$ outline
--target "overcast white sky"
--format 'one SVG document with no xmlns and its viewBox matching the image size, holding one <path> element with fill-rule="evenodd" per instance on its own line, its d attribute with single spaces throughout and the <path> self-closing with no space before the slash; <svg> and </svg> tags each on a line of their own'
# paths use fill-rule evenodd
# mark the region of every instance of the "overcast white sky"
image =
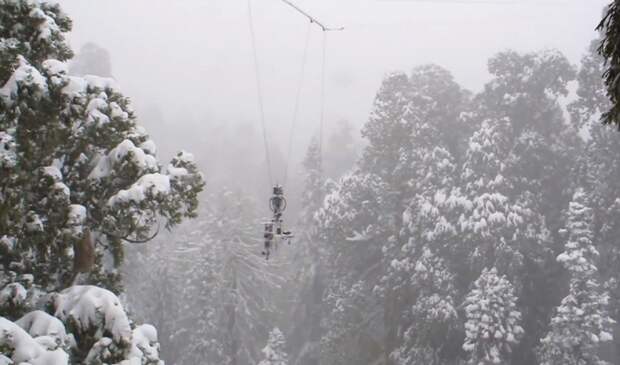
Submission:
<svg viewBox="0 0 620 365">
<path fill-rule="evenodd" d="M 487 79 L 486 60 L 496 52 L 510 48 L 522 51 L 532 51 L 547 48 L 558 48 L 576 64 L 595 33 L 594 29 L 608 0 L 426 0 L 295 0 L 297 4 L 328 24 L 346 26 L 345 32 L 328 34 L 327 121 L 347 118 L 358 126 L 365 121 L 374 95 L 384 74 L 393 70 L 408 70 L 421 63 L 436 63 L 451 70 L 458 82 L 475 92 Z M 70 39 L 75 51 L 85 42 L 93 41 L 111 52 L 114 74 L 126 94 L 134 100 L 138 110 L 158 105 L 168 119 L 181 124 L 184 120 L 217 121 L 258 121 L 254 78 L 247 15 L 247 0 L 59 0 L 75 22 Z M 306 20 L 279 0 L 252 0 L 254 11 L 267 116 L 272 134 L 290 120 L 307 24 Z M 313 28 L 310 44 L 310 54 L 300 118 L 306 132 L 314 129 L 318 120 L 319 78 L 322 33 Z"/>
</svg>

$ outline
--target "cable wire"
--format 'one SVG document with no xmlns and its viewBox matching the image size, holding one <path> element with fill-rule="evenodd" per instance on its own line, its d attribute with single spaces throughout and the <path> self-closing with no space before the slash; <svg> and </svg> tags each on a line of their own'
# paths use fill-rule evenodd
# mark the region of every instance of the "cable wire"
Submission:
<svg viewBox="0 0 620 365">
<path fill-rule="evenodd" d="M 260 74 L 260 70 L 257 51 L 255 31 L 254 28 L 252 8 L 251 0 L 247 0 L 248 10 L 248 18 L 250 31 L 254 62 L 255 73 L 257 93 L 261 123 L 263 134 L 263 139 L 265 150 L 265 156 L 267 164 L 268 175 L 271 187 L 273 184 L 273 178 L 270 154 L 268 142 L 263 99 Z"/>
<path fill-rule="evenodd" d="M 308 26 L 306 34 L 305 43 L 303 51 L 301 71 L 299 79 L 298 87 L 296 92 L 296 96 L 293 114 L 290 131 L 288 146 L 288 150 L 284 173 L 283 185 L 286 185 L 287 181 L 290 162 L 291 159 L 294 134 L 298 118 L 298 115 L 301 98 L 301 94 L 305 76 L 305 71 L 307 62 L 307 58 L 309 43 L 312 22 L 308 22 Z"/>
<path fill-rule="evenodd" d="M 319 137 L 319 150 L 320 172 L 321 176 L 323 173 L 323 136 L 324 132 L 325 100 L 325 85 L 326 63 L 327 36 L 327 31 L 323 31 L 322 52 L 321 80 L 320 94 L 320 114 Z M 322 179 L 322 176 L 319 177 Z"/>
</svg>

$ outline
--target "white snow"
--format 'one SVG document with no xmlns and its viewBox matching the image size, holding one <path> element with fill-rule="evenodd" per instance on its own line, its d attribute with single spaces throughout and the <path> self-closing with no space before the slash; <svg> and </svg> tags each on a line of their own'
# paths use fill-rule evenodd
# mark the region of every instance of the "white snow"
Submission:
<svg viewBox="0 0 620 365">
<path fill-rule="evenodd" d="M 129 114 L 122 109 L 116 102 L 112 102 L 109 104 L 110 112 L 110 116 L 113 118 L 118 118 L 124 121 L 125 121 L 129 118 Z"/>
<path fill-rule="evenodd" d="M 40 25 L 39 23 L 38 28 L 39 33 L 38 35 L 38 39 L 47 39 L 51 37 L 53 33 L 57 33 L 60 31 L 54 19 L 46 14 L 41 8 L 35 7 L 30 12 L 29 16 L 36 19 L 41 20 Z"/>
<path fill-rule="evenodd" d="M 70 76 L 66 78 L 67 84 L 62 90 L 63 94 L 64 94 L 71 98 L 86 94 L 88 86 L 88 82 L 83 78 L 74 76 Z"/>
<path fill-rule="evenodd" d="M 63 181 L 62 180 L 62 175 L 60 171 L 57 167 L 53 166 L 48 166 L 43 168 L 43 171 L 45 175 L 52 177 L 55 182 Z"/>
<path fill-rule="evenodd" d="M 130 343 L 132 334 L 128 317 L 123 309 L 119 300 L 112 292 L 95 286 L 73 286 L 63 291 L 59 294 L 54 295 L 53 304 L 55 311 L 55 316 L 66 322 L 71 319 L 80 326 L 81 329 L 85 331 L 93 327 L 105 329 L 117 343 Z M 98 332 L 99 339 L 104 334 Z"/>
<path fill-rule="evenodd" d="M 113 167 L 129 154 L 131 154 L 131 161 L 141 170 L 157 170 L 157 161 L 154 156 L 146 154 L 142 149 L 135 146 L 131 140 L 125 140 L 109 152 L 107 156 L 100 157 L 95 167 L 91 172 L 89 176 L 90 179 L 100 179 L 108 176 L 112 171 Z"/>
<path fill-rule="evenodd" d="M 68 65 L 64 62 L 58 60 L 52 59 L 48 59 L 42 63 L 43 69 L 51 76 L 56 76 L 67 75 L 68 73 Z"/>
<path fill-rule="evenodd" d="M 86 208 L 82 205 L 77 204 L 73 204 L 69 206 L 69 210 L 67 218 L 67 226 L 77 227 L 81 226 L 86 222 L 87 216 L 87 212 Z"/>
<path fill-rule="evenodd" d="M 8 235 L 2 235 L 4 236 L 0 237 L 0 244 L 9 250 L 13 250 L 15 248 L 16 240 L 14 237 L 6 236 Z"/>
<path fill-rule="evenodd" d="M 66 77 L 67 85 L 63 88 L 62 92 L 70 98 L 76 97 L 85 96 L 89 90 L 93 90 L 97 89 L 101 92 L 109 90 L 116 92 L 121 92 L 115 80 L 110 78 L 99 77 L 99 76 L 88 75 L 83 77 L 71 76 Z"/>
<path fill-rule="evenodd" d="M 70 193 L 70 191 L 69 187 L 65 184 L 61 182 L 58 182 L 53 185 L 53 187 L 54 191 L 58 193 L 62 193 L 65 197 L 69 197 Z"/>
<path fill-rule="evenodd" d="M 18 91 L 21 86 L 37 86 L 42 93 L 47 93 L 47 83 L 45 78 L 40 74 L 38 70 L 30 65 L 23 56 L 18 56 L 18 66 L 9 79 L 0 89 L 0 98 L 3 98 L 8 105 L 11 105 L 14 97 L 16 96 Z"/>
<path fill-rule="evenodd" d="M 181 151 L 175 158 L 181 161 L 186 162 L 194 162 L 194 158 L 195 159 L 193 154 L 186 151 Z"/>
<path fill-rule="evenodd" d="M 0 305 L 4 306 L 8 304 L 17 305 L 21 304 L 25 301 L 27 296 L 27 292 L 25 288 L 19 283 L 10 283 L 3 288 L 0 292 Z"/>
<path fill-rule="evenodd" d="M 166 169 L 167 176 L 168 175 L 172 177 L 180 177 L 188 175 L 188 171 L 184 168 L 180 168 L 176 167 L 171 164 L 169 164 Z"/>
<path fill-rule="evenodd" d="M 139 147 L 146 153 L 150 155 L 156 155 L 157 149 L 156 145 L 154 141 L 149 139 L 141 144 L 140 145 Z"/>
<path fill-rule="evenodd" d="M 31 335 L 35 339 L 42 336 L 52 338 L 53 342 L 58 346 L 62 346 L 67 343 L 68 339 L 64 324 L 59 319 L 48 314 L 42 311 L 34 311 L 25 315 L 14 323 L 18 325 Z"/>
<path fill-rule="evenodd" d="M 151 325 L 146 324 L 139 326 L 133 331 L 132 344 L 129 356 L 130 360 L 131 361 L 139 360 L 143 358 L 150 363 L 159 359 L 159 347 L 157 334 L 157 330 Z"/>
<path fill-rule="evenodd" d="M 105 124 L 109 123 L 110 119 L 105 113 L 108 106 L 107 100 L 107 96 L 104 92 L 100 92 L 98 96 L 90 100 L 86 108 L 87 116 L 88 114 L 87 120 L 92 123 Z"/>
<path fill-rule="evenodd" d="M 30 232 L 39 232 L 43 231 L 43 223 L 39 215 L 31 211 L 28 215 L 26 225 L 26 229 Z"/>
<path fill-rule="evenodd" d="M 26 331 L 16 324 L 0 316 L 0 347 L 12 349 L 12 362 L 16 364 L 43 365 L 67 365 L 69 360 L 68 356 L 63 350 L 59 349 L 49 351 L 37 341 L 30 336 Z M 4 359 L 0 359 L 0 363 L 6 360 L 6 356 Z"/>
<path fill-rule="evenodd" d="M 114 92 L 120 92 L 120 89 L 115 79 L 109 78 L 92 75 L 86 75 L 82 78 L 87 82 L 89 87 L 99 89 L 103 91 L 108 89 Z"/>
<path fill-rule="evenodd" d="M 164 175 L 157 173 L 152 174 L 147 174 L 143 176 L 127 190 L 122 190 L 110 198 L 107 204 L 111 206 L 121 203 L 132 202 L 139 203 L 145 199 L 149 195 L 155 196 L 168 194 L 170 191 L 170 180 L 169 176 Z"/>
<path fill-rule="evenodd" d="M 17 155 L 16 155 L 14 139 L 12 135 L 4 131 L 0 131 L 0 167 L 10 168 L 15 166 L 17 162 Z"/>
</svg>

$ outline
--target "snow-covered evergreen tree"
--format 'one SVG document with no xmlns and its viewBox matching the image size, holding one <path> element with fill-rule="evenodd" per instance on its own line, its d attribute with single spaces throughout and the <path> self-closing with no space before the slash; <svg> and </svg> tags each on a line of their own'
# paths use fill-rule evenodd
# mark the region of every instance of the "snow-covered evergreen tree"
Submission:
<svg viewBox="0 0 620 365">
<path fill-rule="evenodd" d="M 283 334 L 278 328 L 275 328 L 269 332 L 269 336 L 267 344 L 262 350 L 264 355 L 264 359 L 258 365 L 288 365 L 288 357 L 286 351 L 286 345 L 285 338 Z"/>
<path fill-rule="evenodd" d="M 301 202 L 302 207 L 301 212 L 301 223 L 309 229 L 316 224 L 314 216 L 322 204 L 324 195 L 324 180 L 323 163 L 318 139 L 313 137 L 307 150 L 302 164 L 305 177 L 304 182 L 304 188 L 302 193 Z"/>
<path fill-rule="evenodd" d="M 609 297 L 600 284 L 596 263 L 599 254 L 592 241 L 592 212 L 588 205 L 587 196 L 581 188 L 575 194 L 569 208 L 567 225 L 568 237 L 564 252 L 556 258 L 568 271 L 570 276 L 569 293 L 562 301 L 551 321 L 549 333 L 541 340 L 540 355 L 541 364 L 546 365 L 564 364 L 569 365 L 593 365 L 606 363 L 599 358 L 599 350 L 601 343 L 613 340 L 611 326 L 614 322 L 608 314 Z"/>
<path fill-rule="evenodd" d="M 325 156 L 330 157 L 325 159 L 324 164 L 325 176 L 331 179 L 338 179 L 354 165 L 358 157 L 358 148 L 357 131 L 349 121 L 345 120 L 339 120 L 336 124 L 334 129 L 328 134 L 323 147 Z"/>
<path fill-rule="evenodd" d="M 80 364 L 123 364 L 164 365 L 159 356 L 159 346 L 156 329 L 150 325 L 135 326 L 131 323 L 118 298 L 112 292 L 93 286 L 74 286 L 45 299 L 43 308 L 28 313 L 14 322 L 0 316 L 0 359 L 5 364 L 44 364 L 57 365 Z"/>
<path fill-rule="evenodd" d="M 291 324 L 287 340 L 290 346 L 298 351 L 289 353 L 291 360 L 300 365 L 317 365 L 320 353 L 321 325 L 321 311 L 323 295 L 325 288 L 325 269 L 324 264 L 326 252 L 325 245 L 318 230 L 318 223 L 314 216 L 322 205 L 326 189 L 323 172 L 318 140 L 314 137 L 308 148 L 302 164 L 305 177 L 301 200 L 302 206 L 299 223 L 296 228 L 296 234 L 291 262 L 292 273 L 287 283 L 293 290 L 293 303 L 290 318 Z"/>
<path fill-rule="evenodd" d="M 398 365 L 415 364 L 449 364 L 453 358 L 455 338 L 455 329 L 459 326 L 455 298 L 454 277 L 447 269 L 442 259 L 434 254 L 430 249 L 425 248 L 413 268 L 410 280 L 415 296 L 412 307 L 404 316 L 410 324 L 404 331 L 403 343 L 392 355 Z"/>
<path fill-rule="evenodd" d="M 165 167 L 155 158 L 156 148 L 144 130 L 137 124 L 127 98 L 122 95 L 113 80 L 92 76 L 82 77 L 68 76 L 66 61 L 72 55 L 64 39 L 64 33 L 70 30 L 71 22 L 57 5 L 45 2 L 20 0 L 0 2 L 2 25 L 0 32 L 0 132 L 5 148 L 2 152 L 2 197 L 0 205 L 0 224 L 5 250 L 3 268 L 7 275 L 32 275 L 34 285 L 47 290 L 67 287 L 76 271 L 71 263 L 81 240 L 90 234 L 89 245 L 95 249 L 95 265 L 90 271 L 88 282 L 105 286 L 117 292 L 120 288 L 118 267 L 123 260 L 123 243 L 149 240 L 161 220 L 164 227 L 170 228 L 186 217 L 194 217 L 198 195 L 204 184 L 190 154 L 180 153 Z"/>
<path fill-rule="evenodd" d="M 153 318 L 162 334 L 162 344 L 171 349 L 164 354 L 167 362 L 191 365 L 196 363 L 225 365 L 232 364 L 258 363 L 261 358 L 260 350 L 264 345 L 261 340 L 273 325 L 277 313 L 282 304 L 280 292 L 283 288 L 285 279 L 279 253 L 267 262 L 261 254 L 262 243 L 259 239 L 260 221 L 256 219 L 255 205 L 251 199 L 243 193 L 224 188 L 217 193 L 210 195 L 203 205 L 207 207 L 196 221 L 180 227 L 180 232 L 160 238 L 155 246 L 139 264 L 135 271 L 164 276 L 161 283 L 151 285 L 140 280 L 133 280 L 127 284 L 130 291 L 128 298 L 135 308 Z"/>
<path fill-rule="evenodd" d="M 325 261 L 326 278 L 329 282 L 324 293 L 322 316 L 322 326 L 324 331 L 321 341 L 321 364 L 333 364 L 359 362 L 364 363 L 374 361 L 379 354 L 380 343 L 383 339 L 375 337 L 372 329 L 381 322 L 381 302 L 373 296 L 373 290 L 380 281 L 383 273 L 381 254 L 382 243 L 389 237 L 392 225 L 386 213 L 389 202 L 384 201 L 385 184 L 379 177 L 357 171 L 344 176 L 332 192 L 326 196 L 324 206 L 317 214 L 319 225 L 320 239 L 325 242 L 326 250 Z M 374 344 L 359 351 L 343 351 L 343 348 L 352 348 L 362 340 Z"/>
<path fill-rule="evenodd" d="M 0 306 L 2 325 L 0 349 L 4 363 L 9 358 L 16 363 L 89 363 L 125 363 L 160 364 L 156 330 L 150 325 L 135 326 L 131 324 L 116 294 L 121 290 L 119 266 L 123 262 L 124 244 L 150 241 L 160 227 L 171 228 L 186 218 L 195 216 L 199 193 L 205 184 L 190 154 L 181 152 L 165 167 L 156 158 L 156 147 L 143 128 L 138 125 L 128 99 L 121 94 L 114 80 L 93 76 L 77 77 L 68 75 L 67 61 L 73 56 L 64 38 L 72 23 L 55 2 L 23 0 L 2 0 L 0 5 L 0 139 L 2 146 L 0 153 Z M 105 287 L 73 285 L 79 273 L 86 274 L 78 280 Z M 61 340 L 61 326 L 73 340 Z"/>
<path fill-rule="evenodd" d="M 370 171 L 384 178 L 392 175 L 400 159 L 401 148 L 409 145 L 408 140 L 411 129 L 411 116 L 407 109 L 410 102 L 410 85 L 407 75 L 403 73 L 392 73 L 385 78 L 374 100 L 372 112 L 362 131 L 362 136 L 368 139 L 369 145 L 364 151 L 361 161 L 361 167 L 366 171 Z"/>
<path fill-rule="evenodd" d="M 465 326 L 466 336 L 463 348 L 468 354 L 467 364 L 475 365 L 510 364 L 510 355 L 523 336 L 523 329 L 520 325 L 521 315 L 516 306 L 517 299 L 515 295 L 513 285 L 503 276 L 499 276 L 496 268 L 487 269 L 485 268 L 478 279 L 474 283 L 473 288 L 466 297 L 464 304 L 466 320 Z"/>
</svg>

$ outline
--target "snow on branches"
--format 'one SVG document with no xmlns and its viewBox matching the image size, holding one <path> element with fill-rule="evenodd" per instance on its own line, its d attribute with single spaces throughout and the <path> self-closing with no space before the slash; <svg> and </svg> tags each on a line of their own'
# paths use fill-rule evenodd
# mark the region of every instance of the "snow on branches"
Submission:
<svg viewBox="0 0 620 365">
<path fill-rule="evenodd" d="M 159 358 L 159 347 L 156 330 L 151 325 L 132 326 L 118 298 L 107 290 L 91 286 L 74 286 L 60 293 L 49 296 L 45 305 L 53 314 L 40 310 L 30 312 L 14 322 L 0 316 L 0 363 L 28 363 L 34 365 L 65 365 L 78 362 L 81 357 L 88 364 L 98 364 L 105 363 L 119 365 L 141 364 L 146 365 L 164 365 Z"/>
<path fill-rule="evenodd" d="M 521 315 L 516 306 L 516 298 L 512 284 L 504 277 L 499 276 L 496 268 L 483 270 L 480 276 L 474 283 L 474 287 L 467 296 L 464 303 L 467 320 L 465 324 L 466 337 L 462 348 L 468 353 L 468 364 L 476 365 L 485 364 L 499 364 L 508 362 L 509 355 L 523 336 L 524 330 L 520 325 Z"/>
<path fill-rule="evenodd" d="M 96 76 L 69 77 L 66 62 L 72 55 L 63 37 L 72 24 L 57 6 L 43 1 L 1 0 L 0 5 L 0 114 L 0 175 L 3 181 L 0 208 L 0 224 L 2 235 L 16 243 L 6 254 L 11 258 L 4 269 L 12 272 L 34 274 L 35 284 L 51 289 L 65 287 L 72 276 L 70 261 L 74 254 L 74 246 L 87 229 L 93 233 L 96 248 L 97 266 L 89 280 L 118 291 L 118 274 L 115 268 L 122 262 L 122 242 L 147 241 L 156 233 L 161 221 L 169 228 L 196 214 L 197 196 L 204 186 L 203 178 L 189 154 L 180 152 L 166 168 L 156 158 L 156 147 L 143 128 L 138 125 L 128 99 L 122 95 L 115 80 Z M 114 263 L 104 267 L 103 261 Z"/>
</svg>

